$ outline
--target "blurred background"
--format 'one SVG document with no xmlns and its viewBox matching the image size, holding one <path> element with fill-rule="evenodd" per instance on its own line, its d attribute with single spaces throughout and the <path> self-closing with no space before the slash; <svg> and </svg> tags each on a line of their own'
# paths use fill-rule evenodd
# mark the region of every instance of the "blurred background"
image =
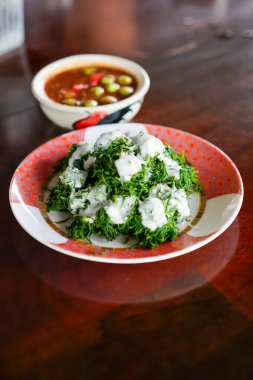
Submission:
<svg viewBox="0 0 253 380">
<path fill-rule="evenodd" d="M 177 75 L 184 75 L 188 67 L 200 62 L 207 66 L 209 61 L 223 59 L 232 49 L 238 54 L 253 36 L 252 22 L 253 2 L 249 0 L 131 0 L 121 2 L 117 0 L 96 0 L 92 1 L 84 0 L 0 0 L 0 84 L 9 95 L 0 97 L 0 116 L 8 115 L 13 109 L 20 110 L 35 105 L 30 92 L 30 81 L 34 73 L 47 63 L 65 56 L 80 53 L 103 53 L 123 56 L 141 63 L 148 71 L 151 77 L 159 70 L 161 74 L 159 79 L 172 89 L 176 85 Z M 187 102 L 189 94 L 189 85 L 183 91 L 175 101 L 180 108 L 180 99 L 184 99 L 187 113 Z M 156 87 L 161 92 L 160 83 L 153 83 L 149 103 L 156 104 Z M 184 56 L 188 63 L 186 68 L 181 60 L 178 66 L 178 56 Z M 203 66 L 197 73 L 200 81 L 204 71 Z M 229 61 L 227 63 L 225 76 L 230 75 Z M 170 72 L 167 67 L 168 61 L 171 61 Z M 173 95 L 167 91 L 166 97 Z M 159 110 L 162 104 L 157 104 Z M 196 87 L 196 91 L 202 90 Z"/>
</svg>

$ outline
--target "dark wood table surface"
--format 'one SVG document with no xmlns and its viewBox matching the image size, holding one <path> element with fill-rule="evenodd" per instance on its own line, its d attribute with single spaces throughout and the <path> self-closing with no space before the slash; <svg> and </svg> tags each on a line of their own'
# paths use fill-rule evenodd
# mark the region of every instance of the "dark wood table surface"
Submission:
<svg viewBox="0 0 253 380">
<path fill-rule="evenodd" d="M 1 241 L 0 289 L 1 297 L 0 330 L 0 379 L 30 380 L 59 379 L 236 379 L 253 379 L 253 242 L 252 223 L 253 199 L 252 191 L 253 135 L 253 2 L 249 0 L 194 0 L 114 0 L 74 1 L 70 0 L 38 1 L 26 0 L 25 5 L 26 43 L 23 48 L 0 58 L 0 99 Z M 31 78 L 44 65 L 57 59 L 77 53 L 103 53 L 127 57 L 141 64 L 151 76 L 151 88 L 135 121 L 175 127 L 198 135 L 210 141 L 228 154 L 240 170 L 245 186 L 245 198 L 240 214 L 230 227 L 215 241 L 196 251 L 174 259 L 150 264 L 128 265 L 111 265 L 75 259 L 53 251 L 37 242 L 20 227 L 11 212 L 8 200 L 8 189 L 12 174 L 22 159 L 42 143 L 65 132 L 43 116 L 30 91 Z"/>
</svg>

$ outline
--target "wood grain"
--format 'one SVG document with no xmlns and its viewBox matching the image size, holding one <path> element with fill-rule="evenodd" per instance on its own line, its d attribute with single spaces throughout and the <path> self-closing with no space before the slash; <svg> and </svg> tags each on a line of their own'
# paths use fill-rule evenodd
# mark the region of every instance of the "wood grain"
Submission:
<svg viewBox="0 0 253 380">
<path fill-rule="evenodd" d="M 253 241 L 251 224 L 253 209 L 252 185 L 253 139 L 253 72 L 252 65 L 253 39 L 242 36 L 244 30 L 251 28 L 253 21 L 253 5 L 250 0 L 228 1 L 228 8 L 222 13 L 218 1 L 128 0 L 121 2 L 114 0 L 86 2 L 82 1 L 27 1 L 25 5 L 26 33 L 26 46 L 0 59 L 0 82 L 2 93 L 0 104 L 1 240 L 0 293 L 1 298 L 0 331 L 0 376 L 2 380 L 92 379 L 211 379 L 246 380 L 253 378 L 252 360 L 253 352 Z M 182 129 L 196 134 L 217 145 L 231 157 L 241 172 L 245 188 L 245 200 L 238 218 L 224 234 L 204 248 L 176 259 L 152 264 L 126 266 L 110 265 L 80 261 L 50 250 L 31 238 L 18 224 L 11 213 L 8 202 L 8 189 L 13 171 L 23 158 L 40 144 L 62 133 L 61 129 L 49 122 L 39 109 L 30 92 L 30 81 L 36 71 L 53 60 L 76 53 L 100 53 L 113 54 L 133 59 L 145 67 L 151 78 L 151 88 L 135 121 L 153 123 Z M 226 37 L 226 29 L 233 29 L 233 38 Z M 210 21 L 215 16 L 220 18 L 218 26 Z"/>
</svg>

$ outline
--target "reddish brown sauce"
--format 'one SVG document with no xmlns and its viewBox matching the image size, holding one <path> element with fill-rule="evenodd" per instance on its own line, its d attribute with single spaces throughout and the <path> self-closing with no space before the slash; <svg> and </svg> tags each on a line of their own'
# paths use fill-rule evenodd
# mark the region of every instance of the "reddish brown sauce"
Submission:
<svg viewBox="0 0 253 380">
<path fill-rule="evenodd" d="M 49 97 L 56 102 L 72 106 L 95 106 L 114 103 L 126 98 L 134 94 L 137 88 L 137 83 L 136 79 L 133 75 L 115 68 L 91 66 L 88 67 L 81 67 L 64 71 L 48 79 L 45 85 L 45 91 L 48 96 Z"/>
</svg>

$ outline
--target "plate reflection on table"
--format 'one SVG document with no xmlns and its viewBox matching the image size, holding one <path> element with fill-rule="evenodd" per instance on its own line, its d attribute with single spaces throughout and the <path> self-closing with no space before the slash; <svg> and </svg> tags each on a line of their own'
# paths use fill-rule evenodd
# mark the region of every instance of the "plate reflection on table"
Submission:
<svg viewBox="0 0 253 380">
<path fill-rule="evenodd" d="M 16 248 L 25 263 L 34 274 L 47 283 L 63 292 L 79 298 L 92 300 L 107 303 L 128 304 L 137 303 L 156 302 L 170 299 L 189 292 L 202 286 L 219 274 L 230 260 L 236 250 L 239 236 L 239 227 L 237 219 L 228 230 L 216 240 L 212 242 L 207 246 L 189 254 L 165 261 L 134 265 L 107 264 L 76 259 L 71 257 L 56 253 L 52 254 L 51 249 L 41 245 L 39 253 L 33 250 L 29 236 L 25 233 L 19 234 L 19 238 L 13 240 L 18 243 Z"/>
</svg>

